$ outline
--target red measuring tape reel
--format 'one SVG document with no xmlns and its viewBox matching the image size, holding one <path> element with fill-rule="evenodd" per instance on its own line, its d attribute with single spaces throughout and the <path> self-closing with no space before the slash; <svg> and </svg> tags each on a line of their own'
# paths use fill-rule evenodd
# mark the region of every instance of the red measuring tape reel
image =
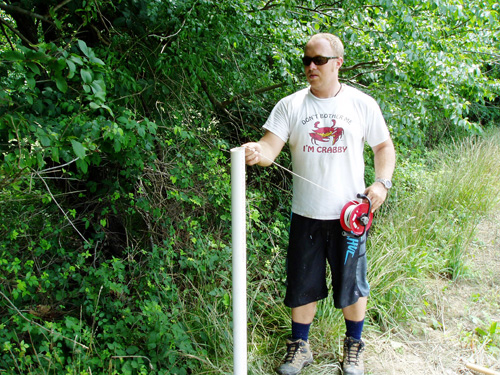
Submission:
<svg viewBox="0 0 500 375">
<path fill-rule="evenodd" d="M 366 195 L 358 194 L 357 197 L 359 198 L 368 200 L 368 203 L 360 202 L 353 200 L 347 203 L 343 208 L 341 212 L 340 220 L 342 228 L 348 233 L 350 233 L 356 236 L 362 236 L 371 225 L 373 218 L 373 214 L 371 211 L 371 201 Z"/>
</svg>

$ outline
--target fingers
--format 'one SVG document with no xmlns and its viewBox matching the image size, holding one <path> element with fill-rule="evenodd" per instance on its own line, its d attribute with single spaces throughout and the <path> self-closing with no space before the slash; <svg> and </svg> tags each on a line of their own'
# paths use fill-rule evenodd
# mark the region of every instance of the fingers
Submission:
<svg viewBox="0 0 500 375">
<path fill-rule="evenodd" d="M 253 165 L 258 164 L 260 160 L 260 154 L 254 151 L 252 153 L 248 154 L 246 154 L 245 159 L 245 163 L 250 166 Z"/>
<path fill-rule="evenodd" d="M 387 190 L 380 184 L 374 184 L 376 185 L 372 185 L 366 189 L 365 194 L 370 200 L 372 205 L 371 207 L 371 211 L 372 213 L 376 211 L 384 202 L 387 196 Z"/>
<path fill-rule="evenodd" d="M 245 163 L 250 166 L 253 165 L 258 164 L 261 160 L 261 148 L 259 144 L 255 143 L 251 142 L 253 143 L 248 143 L 241 146 L 245 148 Z"/>
</svg>

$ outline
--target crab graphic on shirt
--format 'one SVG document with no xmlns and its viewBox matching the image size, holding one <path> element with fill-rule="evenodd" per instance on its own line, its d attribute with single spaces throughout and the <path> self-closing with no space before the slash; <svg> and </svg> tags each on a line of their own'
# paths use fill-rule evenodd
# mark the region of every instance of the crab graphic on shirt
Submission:
<svg viewBox="0 0 500 375">
<path fill-rule="evenodd" d="M 340 127 L 336 127 L 336 120 L 332 120 L 333 125 L 330 127 L 325 127 L 317 128 L 321 121 L 317 121 L 314 125 L 314 128 L 311 133 L 308 134 L 311 136 L 311 142 L 316 145 L 318 141 L 321 142 L 328 142 L 332 137 L 332 145 L 335 145 L 338 140 L 341 139 L 344 133 L 344 129 Z"/>
</svg>

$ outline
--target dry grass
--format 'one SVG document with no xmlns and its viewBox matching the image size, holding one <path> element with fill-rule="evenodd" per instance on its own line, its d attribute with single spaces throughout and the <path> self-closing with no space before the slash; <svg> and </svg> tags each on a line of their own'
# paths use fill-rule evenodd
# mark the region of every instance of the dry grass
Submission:
<svg viewBox="0 0 500 375">
<path fill-rule="evenodd" d="M 368 374 L 389 375 L 387 374 L 430 375 L 455 374 L 474 374 L 465 367 L 468 361 L 500 372 L 500 329 L 490 336 L 481 335 L 480 330 L 486 331 L 495 322 L 500 322 L 500 255 L 498 251 L 500 240 L 500 229 L 498 225 L 500 213 L 482 222 L 473 245 L 467 252 L 466 262 L 470 275 L 454 281 L 432 278 L 424 280 L 426 291 L 423 297 L 425 302 L 413 320 L 384 334 L 377 332 L 368 332 L 367 364 Z"/>
</svg>

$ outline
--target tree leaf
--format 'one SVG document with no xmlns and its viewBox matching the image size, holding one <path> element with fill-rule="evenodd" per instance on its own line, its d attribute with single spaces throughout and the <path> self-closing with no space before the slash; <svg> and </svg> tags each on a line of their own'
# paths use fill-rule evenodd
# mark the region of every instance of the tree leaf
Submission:
<svg viewBox="0 0 500 375">
<path fill-rule="evenodd" d="M 90 60 L 91 62 L 99 65 L 104 66 L 105 64 L 102 60 L 96 57 L 92 57 Z"/>
<path fill-rule="evenodd" d="M 96 94 L 100 92 L 104 92 L 105 91 L 103 87 L 104 86 L 104 82 L 101 80 L 96 80 L 91 83 L 91 87 L 95 95 Z"/>
<path fill-rule="evenodd" d="M 114 116 L 114 114 L 110 107 L 104 104 L 103 103 L 100 107 L 107 110 L 110 114 L 112 116 Z"/>
<path fill-rule="evenodd" d="M 14 61 L 22 61 L 24 60 L 24 56 L 21 52 L 17 51 L 8 51 L 1 54 L 1 60 Z"/>
<path fill-rule="evenodd" d="M 52 159 L 53 160 L 56 162 L 59 162 L 59 148 L 57 147 L 51 147 Z"/>
<path fill-rule="evenodd" d="M 85 42 L 82 40 L 78 40 L 78 44 L 81 51 L 88 57 L 89 55 L 89 49 Z"/>
<path fill-rule="evenodd" d="M 76 66 L 74 62 L 68 59 L 67 58 L 66 63 L 69 69 L 69 74 L 68 72 L 67 78 L 71 79 L 74 75 L 76 71 Z"/>
<path fill-rule="evenodd" d="M 79 56 L 73 55 L 67 60 L 69 60 L 75 63 L 76 64 L 81 66 L 85 64 L 83 62 L 82 60 Z"/>
<path fill-rule="evenodd" d="M 26 65 L 37 75 L 41 74 L 40 73 L 40 69 L 37 64 L 36 64 L 33 62 L 27 62 Z"/>
<path fill-rule="evenodd" d="M 36 85 L 36 80 L 32 77 L 27 76 L 26 78 L 26 82 L 27 82 L 29 88 L 34 89 Z"/>
<path fill-rule="evenodd" d="M 496 333 L 497 327 L 497 322 L 493 322 L 490 327 L 489 332 L 490 336 L 492 336 Z"/>
<path fill-rule="evenodd" d="M 85 157 L 85 150 L 84 146 L 80 142 L 73 140 L 71 140 L 72 145 L 75 155 L 81 159 L 84 159 Z"/>
<path fill-rule="evenodd" d="M 87 173 L 88 169 L 88 164 L 85 160 L 79 159 L 76 162 L 77 167 L 84 173 Z"/>
<path fill-rule="evenodd" d="M 96 99 L 98 99 L 103 102 L 106 100 L 106 93 L 102 91 L 95 93 L 94 95 Z"/>
<path fill-rule="evenodd" d="M 47 147 L 51 145 L 51 141 L 50 138 L 45 135 L 41 135 L 39 138 L 40 142 L 43 145 L 41 146 Z"/>
<path fill-rule="evenodd" d="M 68 86 L 66 80 L 61 76 L 56 76 L 55 79 L 57 88 L 62 92 L 65 93 L 67 92 Z"/>
<path fill-rule="evenodd" d="M 80 71 L 81 76 L 84 83 L 86 84 L 90 84 L 93 80 L 93 78 L 92 71 L 89 69 L 82 68 Z"/>
</svg>

